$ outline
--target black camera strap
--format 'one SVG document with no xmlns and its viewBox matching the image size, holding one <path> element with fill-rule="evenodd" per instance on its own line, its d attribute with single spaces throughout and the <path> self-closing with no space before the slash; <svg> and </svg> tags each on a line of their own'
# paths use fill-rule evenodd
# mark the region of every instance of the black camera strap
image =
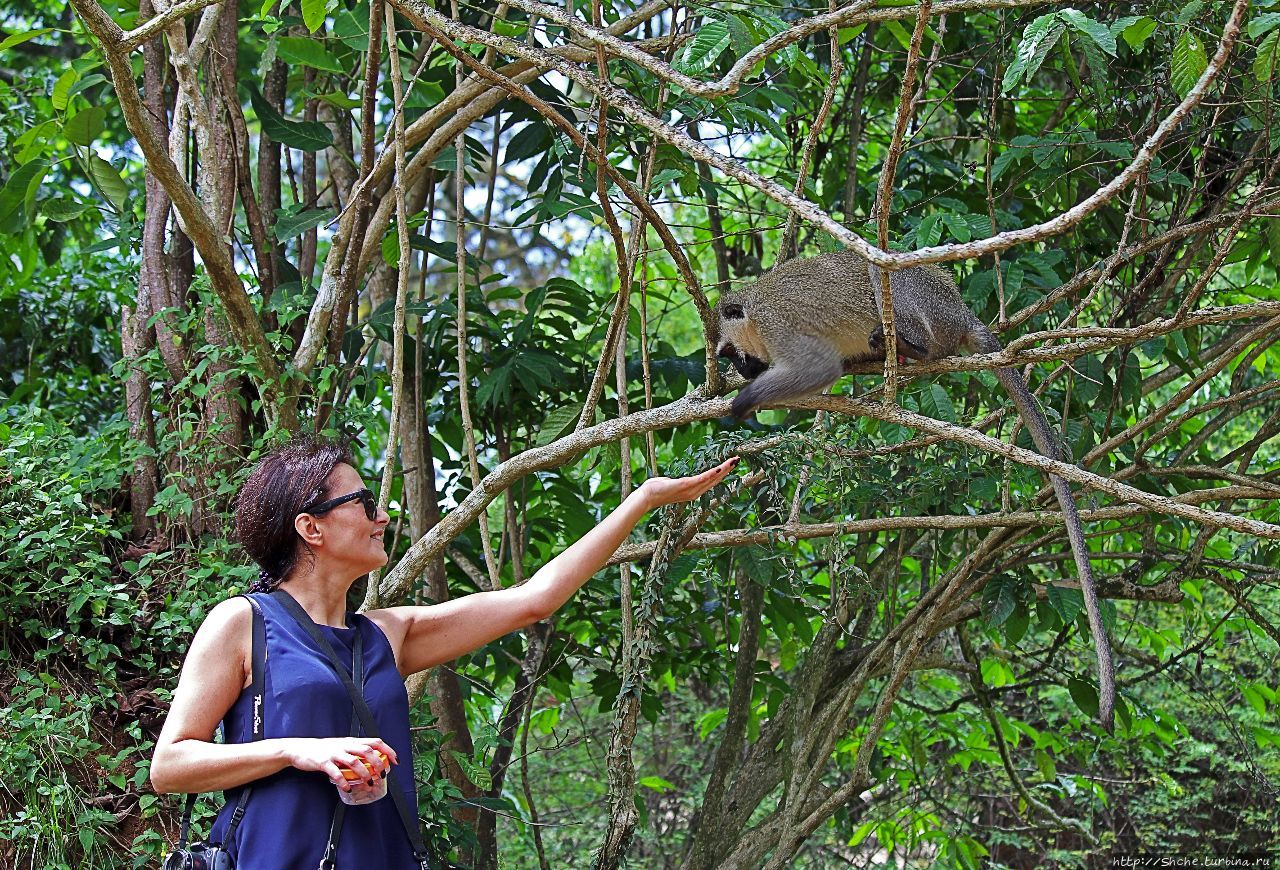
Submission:
<svg viewBox="0 0 1280 870">
<path fill-rule="evenodd" d="M 340 800 L 336 804 L 332 819 L 325 852 L 319 864 L 318 870 L 336 870 L 336 859 L 346 812 L 346 803 Z M 353 684 L 364 688 L 363 647 L 359 633 L 357 633 L 353 649 L 352 665 Z M 352 735 L 358 735 L 359 723 L 354 708 L 349 729 Z"/>
<path fill-rule="evenodd" d="M 252 741 L 262 740 L 264 735 L 266 634 L 264 617 L 256 601 L 248 596 L 244 596 L 250 603 L 252 611 L 251 650 L 251 693 L 253 698 L 251 712 Z M 253 788 L 250 783 L 243 788 L 229 825 L 225 841 L 230 842 L 244 815 Z M 187 796 L 180 828 L 178 850 L 186 849 L 193 809 L 198 794 L 192 793 Z"/>
<path fill-rule="evenodd" d="M 363 696 L 342 664 L 331 644 L 311 618 L 292 596 L 283 590 L 278 589 L 270 593 L 308 634 L 325 655 L 351 697 L 354 711 L 364 730 L 365 736 L 378 737 L 379 733 L 375 720 Z M 403 793 L 395 784 L 392 770 L 387 770 L 387 786 L 411 844 L 414 856 L 422 870 L 432 870 L 430 855 L 420 834 L 416 812 L 411 811 Z M 357 650 L 363 645 L 362 637 L 358 631 L 355 641 Z"/>
</svg>

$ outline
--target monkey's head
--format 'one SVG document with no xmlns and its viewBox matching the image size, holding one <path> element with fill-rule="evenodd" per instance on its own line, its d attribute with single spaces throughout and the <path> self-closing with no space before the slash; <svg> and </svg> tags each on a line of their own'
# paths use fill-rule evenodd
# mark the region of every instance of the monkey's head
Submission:
<svg viewBox="0 0 1280 870">
<path fill-rule="evenodd" d="M 722 299 L 718 307 L 720 339 L 717 349 L 717 356 L 728 359 L 741 376 L 748 380 L 752 380 L 764 372 L 769 367 L 769 356 L 754 325 L 746 315 L 744 307 L 741 303 Z"/>
</svg>

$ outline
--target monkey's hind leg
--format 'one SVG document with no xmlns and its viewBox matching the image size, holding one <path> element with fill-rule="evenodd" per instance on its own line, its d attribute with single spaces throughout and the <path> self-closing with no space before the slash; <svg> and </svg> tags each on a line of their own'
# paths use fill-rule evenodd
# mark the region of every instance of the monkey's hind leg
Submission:
<svg viewBox="0 0 1280 870">
<path fill-rule="evenodd" d="M 814 393 L 827 387 L 843 374 L 843 366 L 838 350 L 825 340 L 806 336 L 793 336 L 785 352 L 777 357 L 769 368 L 739 392 L 732 402 L 731 413 L 738 420 L 743 420 L 760 406 Z"/>
<path fill-rule="evenodd" d="M 900 360 L 913 359 L 926 362 L 929 358 L 928 348 L 900 332 L 896 336 L 897 352 Z M 884 329 L 882 325 L 876 327 L 868 337 L 868 345 L 882 359 L 885 351 Z"/>
</svg>

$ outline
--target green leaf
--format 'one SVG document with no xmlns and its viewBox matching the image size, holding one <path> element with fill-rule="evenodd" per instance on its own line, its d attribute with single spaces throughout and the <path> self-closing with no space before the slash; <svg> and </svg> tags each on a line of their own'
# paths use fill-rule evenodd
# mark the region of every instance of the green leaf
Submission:
<svg viewBox="0 0 1280 870">
<path fill-rule="evenodd" d="M 1268 12 L 1251 19 L 1248 25 L 1248 33 L 1251 39 L 1255 39 L 1280 27 L 1280 12 Z"/>
<path fill-rule="evenodd" d="M 64 111 L 67 107 L 69 100 L 71 87 L 76 83 L 80 76 L 79 72 L 73 68 L 65 71 L 56 81 L 51 94 L 51 100 L 54 108 L 59 111 Z"/>
<path fill-rule="evenodd" d="M 546 124 L 538 119 L 527 124 L 508 140 L 504 152 L 504 162 L 510 162 L 522 160 L 542 154 L 552 145 L 552 135 Z"/>
<path fill-rule="evenodd" d="M 297 214 L 289 214 L 283 211 L 277 212 L 277 219 L 274 230 L 277 240 L 284 242 L 328 221 L 336 213 L 331 209 L 315 209 L 303 211 Z"/>
<path fill-rule="evenodd" d="M 698 723 L 699 737 L 705 741 L 709 734 L 717 728 L 727 717 L 729 711 L 725 708 L 718 708 L 710 711 L 699 718 Z"/>
<path fill-rule="evenodd" d="M 317 151 L 333 144 L 332 132 L 322 123 L 309 121 L 295 121 L 286 118 L 269 105 L 254 86 L 249 85 L 251 102 L 264 132 L 270 137 L 291 147 L 310 152 Z"/>
<path fill-rule="evenodd" d="M 694 39 L 685 50 L 683 56 L 675 65 L 677 69 L 688 75 L 696 75 L 705 71 L 715 63 L 723 52 L 730 44 L 730 33 L 728 25 L 720 19 L 711 19 L 698 29 Z"/>
<path fill-rule="evenodd" d="M 73 84 L 67 94 L 68 99 L 97 84 L 109 81 L 106 76 L 95 73 L 80 79 Z"/>
<path fill-rule="evenodd" d="M 1046 590 L 1048 602 L 1065 624 L 1070 624 L 1083 608 L 1083 598 L 1080 590 L 1053 585 L 1047 585 Z"/>
<path fill-rule="evenodd" d="M 128 196 L 128 188 L 118 170 L 105 160 L 94 154 L 89 154 L 89 173 L 99 191 L 120 211 L 124 211 Z"/>
<path fill-rule="evenodd" d="M 301 37 L 279 37 L 277 47 L 277 54 L 280 59 L 290 63 L 311 67 L 318 70 L 342 73 L 347 71 L 336 58 L 318 40 Z"/>
<path fill-rule="evenodd" d="M 968 243 L 972 238 L 971 228 L 967 221 L 961 216 L 950 214 L 943 214 L 941 218 L 951 235 L 960 243 Z"/>
<path fill-rule="evenodd" d="M 989 625 L 998 626 L 1004 623 L 1015 610 L 1019 585 L 1017 579 L 1008 574 L 999 574 L 988 581 L 984 589 L 982 601 L 982 609 Z"/>
<path fill-rule="evenodd" d="M 30 212 L 30 206 L 49 167 L 48 160 L 36 159 L 22 165 L 13 171 L 0 193 L 0 226 L 10 226 L 11 221 L 24 219 L 19 210 L 25 210 L 27 216 Z M 28 217 L 15 229 L 22 229 Z"/>
<path fill-rule="evenodd" d="M 104 128 L 106 113 L 106 109 L 100 106 L 91 106 L 79 112 L 66 121 L 63 127 L 63 133 L 69 141 L 82 146 L 90 146 L 102 132 Z"/>
<path fill-rule="evenodd" d="M 1180 10 L 1175 17 L 1175 23 L 1179 25 L 1185 25 L 1195 18 L 1205 6 L 1205 0 L 1189 0 Z"/>
<path fill-rule="evenodd" d="M 8 36 L 2 41 L 0 41 L 0 52 L 23 43 L 37 38 L 48 33 L 53 32 L 54 28 L 43 28 L 38 30 L 15 33 Z"/>
<path fill-rule="evenodd" d="M 1104 94 L 1109 78 L 1109 70 L 1105 55 L 1100 51 L 1098 46 L 1090 39 L 1082 39 L 1077 42 L 1086 59 L 1092 80 L 1099 95 Z"/>
<path fill-rule="evenodd" d="M 314 33 L 324 24 L 328 10 L 328 0 L 301 0 L 301 8 L 303 21 L 309 32 Z"/>
<path fill-rule="evenodd" d="M 451 750 L 451 753 L 457 762 L 460 768 L 470 781 L 484 792 L 492 788 L 492 777 L 488 768 L 476 763 L 472 758 L 459 752 Z"/>
<path fill-rule="evenodd" d="M 540 447 L 545 446 L 555 440 L 570 426 L 575 423 L 580 415 L 580 408 L 571 405 L 567 405 L 551 412 L 544 419 L 537 435 L 535 446 Z"/>
<path fill-rule="evenodd" d="M 918 247 L 930 247 L 939 243 L 941 236 L 941 215 L 936 213 L 927 216 L 921 220 L 916 229 L 916 241 Z"/>
<path fill-rule="evenodd" d="M 920 409 L 923 414 L 947 422 L 955 422 L 957 418 L 954 407 L 946 391 L 940 384 L 931 383 L 920 393 Z"/>
<path fill-rule="evenodd" d="M 315 98 L 334 106 L 344 111 L 350 111 L 360 106 L 362 101 L 341 92 L 329 92 L 331 93 L 313 94 Z"/>
<path fill-rule="evenodd" d="M 72 220 L 87 210 L 88 205 L 72 199 L 58 197 L 41 202 L 41 212 L 49 219 L 56 222 L 66 222 Z"/>
<path fill-rule="evenodd" d="M 1018 602 L 1013 611 L 1004 623 L 1006 639 L 1009 646 L 1016 646 L 1025 635 L 1030 623 L 1030 614 L 1027 608 L 1022 602 Z"/>
<path fill-rule="evenodd" d="M 1081 11 L 1071 8 L 1067 8 L 1059 12 L 1060 17 L 1068 23 L 1072 28 L 1088 37 L 1095 44 L 1108 54 L 1114 57 L 1117 53 L 1116 39 L 1107 26 L 1090 18 Z"/>
<path fill-rule="evenodd" d="M 1207 67 L 1207 58 L 1205 50 L 1197 37 L 1189 31 L 1185 31 L 1178 37 L 1173 50 L 1170 69 L 1170 81 L 1179 98 L 1185 98 L 1192 89 Z"/>
<path fill-rule="evenodd" d="M 1007 93 L 1022 79 L 1030 79 L 1039 68 L 1066 26 L 1059 18 L 1057 13 L 1050 13 L 1036 18 L 1028 25 L 1016 50 L 1014 62 L 1010 64 L 1002 81 L 1002 93 Z"/>
<path fill-rule="evenodd" d="M 1007 168 L 1019 159 L 1026 151 L 1020 148 L 1007 148 L 999 153 L 992 164 L 992 181 L 997 181 Z"/>
<path fill-rule="evenodd" d="M 672 783 L 658 776 L 647 776 L 640 778 L 636 781 L 638 785 L 655 791 L 662 792 L 673 790 L 676 786 Z"/>
<path fill-rule="evenodd" d="M 754 545 L 738 548 L 735 552 L 739 565 L 748 578 L 757 584 L 767 588 L 773 579 L 775 568 L 773 561 L 762 547 Z"/>
<path fill-rule="evenodd" d="M 1142 53 L 1146 42 L 1157 29 L 1158 22 L 1154 19 L 1147 16 L 1140 16 L 1135 22 L 1125 27 L 1121 33 L 1122 39 L 1137 53 Z"/>
<path fill-rule="evenodd" d="M 1088 717 L 1095 718 L 1099 715 L 1099 703 L 1097 689 L 1092 683 L 1072 676 L 1068 681 L 1068 688 L 1073 701 Z"/>
<path fill-rule="evenodd" d="M 1280 30 L 1275 30 L 1268 34 L 1259 46 L 1257 52 L 1257 56 L 1252 67 L 1253 73 L 1257 81 L 1264 84 L 1271 81 L 1275 73 L 1280 46 Z"/>
<path fill-rule="evenodd" d="M 1244 685 L 1241 690 L 1244 698 L 1254 709 L 1261 716 L 1265 716 L 1267 707 L 1266 701 L 1262 694 L 1252 685 Z"/>
<path fill-rule="evenodd" d="M 888 20 L 884 22 L 884 26 L 894 37 L 905 51 L 910 51 L 910 35 L 900 23 L 894 20 Z"/>
</svg>

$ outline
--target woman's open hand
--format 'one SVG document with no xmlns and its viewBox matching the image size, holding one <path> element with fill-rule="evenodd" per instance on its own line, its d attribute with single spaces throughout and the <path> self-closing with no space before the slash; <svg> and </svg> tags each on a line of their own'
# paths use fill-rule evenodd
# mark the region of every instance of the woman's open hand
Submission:
<svg viewBox="0 0 1280 870">
<path fill-rule="evenodd" d="M 715 485 L 723 481 L 736 466 L 740 458 L 735 456 L 715 467 L 697 475 L 680 478 L 652 477 L 644 481 L 638 489 L 650 509 L 673 503 L 690 501 L 699 497 Z"/>
</svg>

